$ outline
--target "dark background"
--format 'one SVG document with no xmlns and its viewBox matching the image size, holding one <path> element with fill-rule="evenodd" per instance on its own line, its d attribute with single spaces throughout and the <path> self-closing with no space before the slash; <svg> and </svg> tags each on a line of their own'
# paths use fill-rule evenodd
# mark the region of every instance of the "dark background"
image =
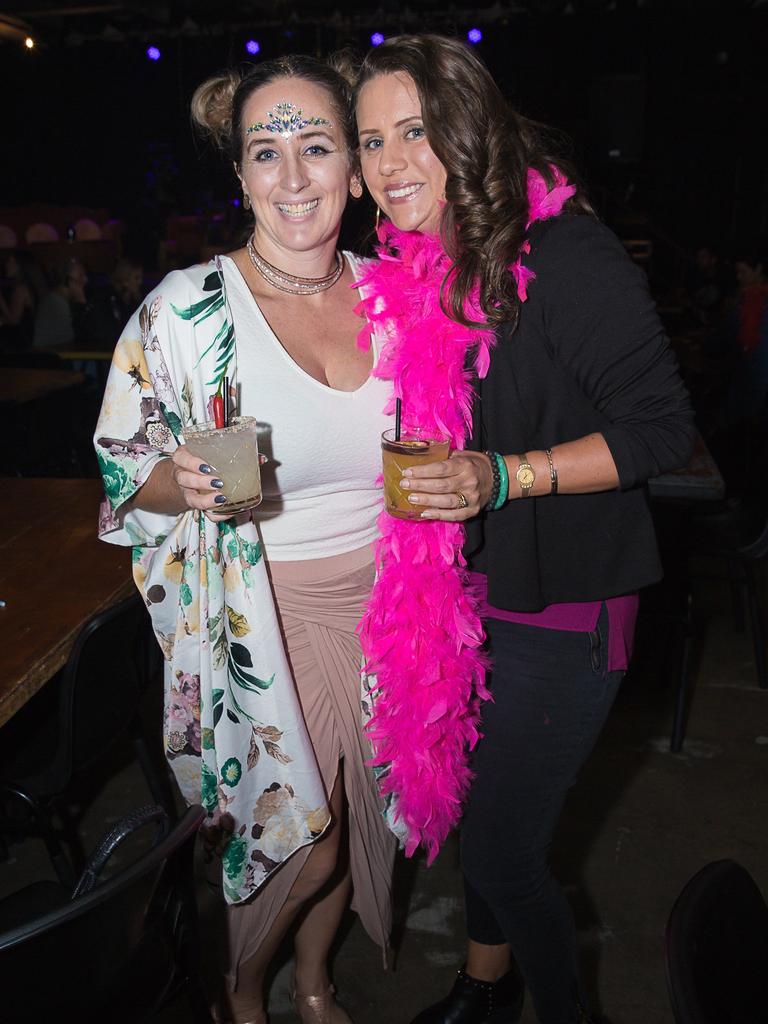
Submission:
<svg viewBox="0 0 768 1024">
<path fill-rule="evenodd" d="M 294 3 L 136 3 L 70 9 L 39 2 L 17 4 L 12 14 L 25 21 L 37 43 L 30 52 L 0 24 L 0 78 L 4 102 L 1 207 L 44 201 L 104 208 L 130 225 L 129 236 L 155 230 L 157 221 L 172 213 L 193 213 L 236 197 L 234 178 L 218 156 L 193 138 L 187 110 L 193 89 L 212 72 L 248 59 L 244 42 L 255 37 L 262 47 L 257 61 L 293 51 L 326 54 L 344 45 L 365 51 L 372 32 L 437 31 L 464 37 L 472 25 L 485 33 L 477 49 L 513 102 L 525 114 L 560 127 L 570 135 L 598 208 L 610 222 L 637 223 L 660 244 L 686 252 L 707 239 L 726 251 L 739 240 L 768 234 L 768 187 L 765 174 L 766 27 L 768 4 L 741 0 L 682 2 L 674 0 L 540 0 L 463 10 L 430 2 L 382 0 L 380 7 L 298 0 Z M 148 61 L 145 48 L 154 44 L 163 52 L 160 61 Z"/>
</svg>

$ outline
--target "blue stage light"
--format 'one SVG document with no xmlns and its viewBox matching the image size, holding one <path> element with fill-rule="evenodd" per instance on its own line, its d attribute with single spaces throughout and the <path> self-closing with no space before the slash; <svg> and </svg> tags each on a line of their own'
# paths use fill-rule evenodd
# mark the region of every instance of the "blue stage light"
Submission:
<svg viewBox="0 0 768 1024">
<path fill-rule="evenodd" d="M 155 46 L 151 46 L 147 49 L 146 54 L 149 59 L 153 61 L 158 61 L 161 57 L 161 53 L 159 49 Z"/>
<path fill-rule="evenodd" d="M 471 28 L 467 34 L 468 41 L 473 44 L 479 43 L 483 38 L 481 29 L 475 28 Z"/>
<path fill-rule="evenodd" d="M 260 44 L 255 39 L 251 39 L 246 42 L 245 47 L 248 53 L 255 55 L 260 52 Z"/>
<path fill-rule="evenodd" d="M 371 35 L 370 39 L 372 46 L 377 46 L 381 45 L 384 41 L 384 35 L 380 32 L 376 32 Z"/>
</svg>

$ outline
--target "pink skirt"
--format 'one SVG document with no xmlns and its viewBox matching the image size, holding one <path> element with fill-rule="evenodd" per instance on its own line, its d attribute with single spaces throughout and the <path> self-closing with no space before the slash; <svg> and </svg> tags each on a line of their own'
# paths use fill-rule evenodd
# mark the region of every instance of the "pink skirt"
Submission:
<svg viewBox="0 0 768 1024">
<path fill-rule="evenodd" d="M 386 951 L 391 928 L 391 889 L 396 840 L 386 826 L 372 771 L 365 763 L 372 756 L 369 743 L 362 731 L 361 692 L 361 648 L 355 630 L 373 583 L 372 547 L 322 559 L 273 563 L 268 566 L 282 632 L 304 716 L 328 797 L 333 789 L 341 757 L 344 761 L 344 786 L 348 804 L 350 861 L 353 889 L 352 906 L 371 938 Z M 312 844 L 294 853 L 249 901 L 227 908 L 229 959 L 227 974 L 232 989 L 236 987 L 239 966 L 255 954 L 277 916 L 312 849 Z"/>
</svg>

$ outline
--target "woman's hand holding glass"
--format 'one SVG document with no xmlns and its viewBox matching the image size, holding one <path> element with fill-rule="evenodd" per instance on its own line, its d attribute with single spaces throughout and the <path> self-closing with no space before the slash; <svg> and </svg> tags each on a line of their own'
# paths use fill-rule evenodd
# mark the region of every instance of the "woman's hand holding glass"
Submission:
<svg viewBox="0 0 768 1024">
<path fill-rule="evenodd" d="M 179 491 L 186 506 L 190 509 L 202 512 L 214 521 L 220 521 L 231 517 L 225 514 L 216 514 L 216 506 L 225 503 L 227 499 L 222 493 L 222 480 L 217 477 L 215 469 L 201 462 L 200 458 L 192 455 L 183 444 L 177 448 L 172 457 L 173 466 L 171 476 Z"/>
<path fill-rule="evenodd" d="M 453 451 L 447 460 L 406 469 L 399 487 L 410 492 L 408 500 L 417 507 L 424 507 L 421 518 L 448 521 L 464 521 L 477 515 L 488 503 L 493 487 L 493 476 L 489 458 L 485 454 L 471 451 Z"/>
</svg>

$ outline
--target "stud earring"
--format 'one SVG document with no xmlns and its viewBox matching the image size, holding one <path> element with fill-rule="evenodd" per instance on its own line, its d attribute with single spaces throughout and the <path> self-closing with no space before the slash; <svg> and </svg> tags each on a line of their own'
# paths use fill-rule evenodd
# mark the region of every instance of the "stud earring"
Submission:
<svg viewBox="0 0 768 1024">
<path fill-rule="evenodd" d="M 349 192 L 354 199 L 360 199 L 363 193 L 363 188 L 359 177 L 353 177 L 350 183 Z"/>
</svg>

